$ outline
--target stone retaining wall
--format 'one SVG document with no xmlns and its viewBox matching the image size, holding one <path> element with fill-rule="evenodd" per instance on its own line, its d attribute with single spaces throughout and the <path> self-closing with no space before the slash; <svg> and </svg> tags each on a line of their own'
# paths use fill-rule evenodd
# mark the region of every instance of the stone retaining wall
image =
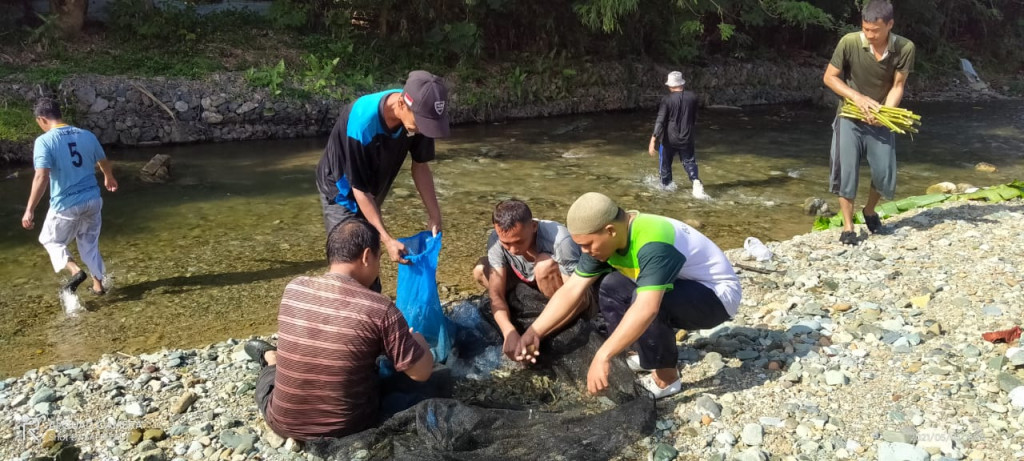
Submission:
<svg viewBox="0 0 1024 461">
<path fill-rule="evenodd" d="M 221 73 L 199 80 L 168 78 L 136 78 L 87 75 L 69 77 L 56 88 L 20 83 L 10 78 L 0 82 L 0 100 L 13 98 L 33 101 L 42 94 L 54 94 L 75 113 L 75 124 L 94 132 L 104 144 L 130 146 L 304 137 L 328 134 L 344 101 L 317 99 L 301 101 L 272 95 L 265 89 L 251 87 L 240 73 Z M 572 88 L 569 97 L 542 103 L 517 103 L 502 93 L 509 91 L 498 84 L 495 88 L 466 88 L 459 84 L 457 75 L 449 76 L 452 89 L 452 118 L 454 123 L 472 123 L 591 112 L 653 108 L 665 91 L 663 81 L 669 69 L 654 65 L 613 64 L 594 66 L 602 72 L 599 85 Z M 687 86 L 697 91 L 705 105 L 729 105 L 736 106 L 811 102 L 830 105 L 834 98 L 821 82 L 822 67 L 809 59 L 803 64 L 766 62 L 725 62 L 682 70 L 688 81 Z M 465 105 L 459 93 L 493 91 L 500 95 L 499 100 L 512 102 Z M 31 149 L 7 143 L 0 157 L 29 159 Z"/>
</svg>

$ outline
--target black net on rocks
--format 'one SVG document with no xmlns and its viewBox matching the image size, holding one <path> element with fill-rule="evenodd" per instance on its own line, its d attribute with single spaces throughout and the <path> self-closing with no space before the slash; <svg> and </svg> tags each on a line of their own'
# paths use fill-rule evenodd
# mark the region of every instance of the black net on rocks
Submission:
<svg viewBox="0 0 1024 461">
<path fill-rule="evenodd" d="M 455 382 L 455 399 L 429 399 L 395 415 L 378 427 L 338 439 L 328 439 L 308 444 L 309 452 L 328 459 L 462 460 L 539 459 L 591 460 L 612 458 L 653 431 L 656 417 L 655 404 L 649 393 L 636 386 L 635 375 L 622 360 L 614 360 L 609 378 L 610 388 L 602 397 L 586 396 L 586 376 L 592 359 L 605 338 L 599 317 L 591 316 L 579 320 L 543 341 L 538 363 L 525 368 L 514 366 L 512 371 L 499 370 L 489 379 L 495 352 L 500 355 L 501 337 L 494 326 L 486 302 L 480 307 L 464 302 L 452 311 L 453 321 L 458 324 L 454 350 L 447 362 L 454 377 L 476 374 L 481 380 L 462 378 Z M 509 305 L 519 331 L 523 331 L 544 307 L 545 300 L 535 291 L 519 286 L 510 294 Z"/>
</svg>

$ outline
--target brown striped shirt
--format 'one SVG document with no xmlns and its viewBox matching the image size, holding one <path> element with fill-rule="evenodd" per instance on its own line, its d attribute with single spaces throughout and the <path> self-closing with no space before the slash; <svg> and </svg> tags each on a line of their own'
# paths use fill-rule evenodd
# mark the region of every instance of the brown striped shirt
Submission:
<svg viewBox="0 0 1024 461">
<path fill-rule="evenodd" d="M 353 279 L 340 274 L 328 273 L 321 277 L 297 277 L 285 289 L 279 312 L 279 335 L 275 386 L 268 403 L 265 420 L 278 435 L 303 440 L 315 439 L 320 436 L 339 437 L 363 430 L 375 423 L 378 407 L 378 378 L 374 363 L 379 355 L 386 355 L 399 373 L 406 370 L 422 357 L 426 350 L 415 341 L 402 314 L 388 298 L 363 286 Z"/>
</svg>

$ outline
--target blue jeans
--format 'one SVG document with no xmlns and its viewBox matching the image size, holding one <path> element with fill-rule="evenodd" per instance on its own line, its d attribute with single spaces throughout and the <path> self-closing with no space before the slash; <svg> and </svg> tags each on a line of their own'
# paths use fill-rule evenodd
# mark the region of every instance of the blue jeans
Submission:
<svg viewBox="0 0 1024 461">
<path fill-rule="evenodd" d="M 699 179 L 698 174 L 698 168 L 695 156 L 695 148 L 693 143 L 689 143 L 681 148 L 675 148 L 661 145 L 659 149 L 660 175 L 662 185 L 669 185 L 672 181 L 672 163 L 675 158 L 679 157 L 684 169 L 687 173 L 690 180 L 695 181 Z"/>
</svg>

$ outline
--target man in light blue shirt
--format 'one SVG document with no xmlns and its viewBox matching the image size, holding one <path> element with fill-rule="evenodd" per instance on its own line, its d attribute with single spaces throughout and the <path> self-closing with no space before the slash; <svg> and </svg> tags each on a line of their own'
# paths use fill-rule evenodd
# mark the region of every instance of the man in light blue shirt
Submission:
<svg viewBox="0 0 1024 461">
<path fill-rule="evenodd" d="M 93 275 L 92 292 L 98 295 L 104 294 L 105 267 L 98 248 L 101 220 L 102 199 L 93 166 L 98 165 L 104 176 L 104 185 L 110 192 L 117 191 L 118 185 L 112 171 L 112 166 L 95 136 L 90 132 L 64 123 L 59 105 L 52 99 L 42 98 L 35 104 L 34 113 L 37 124 L 45 132 L 35 140 L 33 158 L 35 173 L 26 210 L 21 224 L 27 230 L 34 229 L 34 211 L 49 185 L 50 191 L 50 205 L 38 239 L 47 251 L 56 273 L 66 268 L 71 274 L 71 278 L 62 288 L 73 293 L 88 276 L 71 257 L 67 247 L 72 239 L 76 240 L 81 258 Z"/>
</svg>

